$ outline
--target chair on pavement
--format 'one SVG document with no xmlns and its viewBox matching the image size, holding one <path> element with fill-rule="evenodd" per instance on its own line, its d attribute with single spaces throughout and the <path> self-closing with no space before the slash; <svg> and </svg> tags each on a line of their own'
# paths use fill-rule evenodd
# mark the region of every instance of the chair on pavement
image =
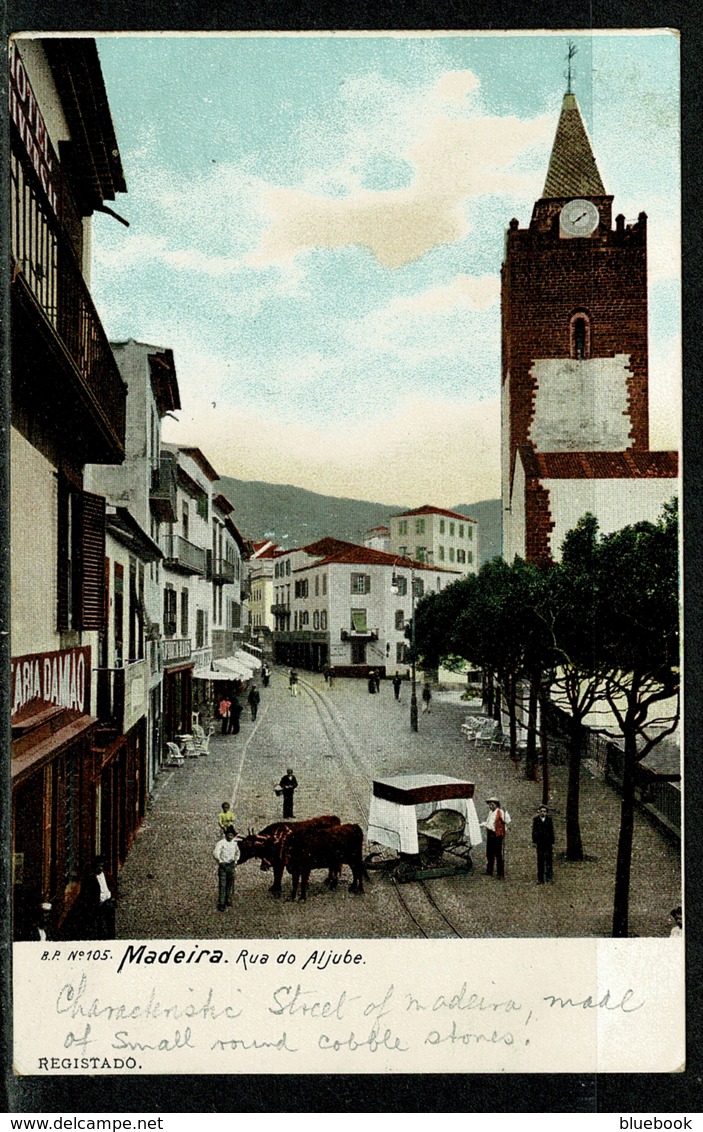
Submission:
<svg viewBox="0 0 703 1132">
<path fill-rule="evenodd" d="M 214 726 L 211 725 L 207 735 L 203 735 L 197 745 L 197 752 L 199 756 L 204 756 L 209 754 L 210 742 L 212 736 L 214 732 Z"/>
<path fill-rule="evenodd" d="M 205 737 L 205 733 L 203 728 L 198 722 L 194 722 L 192 726 L 192 732 L 194 737 L 196 741 L 201 742 Z"/>
<path fill-rule="evenodd" d="M 167 741 L 166 746 L 168 754 L 168 759 L 165 766 L 174 767 L 179 767 L 183 765 L 185 757 L 175 742 Z"/>
</svg>

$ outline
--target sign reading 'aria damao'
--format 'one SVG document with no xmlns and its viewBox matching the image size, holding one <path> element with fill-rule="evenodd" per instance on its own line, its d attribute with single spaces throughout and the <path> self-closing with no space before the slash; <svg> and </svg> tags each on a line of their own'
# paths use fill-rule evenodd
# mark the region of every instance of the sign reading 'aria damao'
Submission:
<svg viewBox="0 0 703 1132">
<path fill-rule="evenodd" d="M 56 706 L 82 714 L 88 713 L 90 705 L 90 646 L 61 651 L 23 656 L 13 660 L 11 670 L 12 710 L 12 723 L 16 722 L 46 707 Z"/>
</svg>

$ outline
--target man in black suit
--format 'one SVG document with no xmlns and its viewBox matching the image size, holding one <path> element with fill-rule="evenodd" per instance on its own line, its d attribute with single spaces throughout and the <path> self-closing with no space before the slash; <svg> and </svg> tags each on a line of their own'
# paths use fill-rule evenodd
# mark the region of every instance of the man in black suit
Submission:
<svg viewBox="0 0 703 1132">
<path fill-rule="evenodd" d="M 546 805 L 541 805 L 537 815 L 533 818 L 532 831 L 532 840 L 537 852 L 537 872 L 539 884 L 553 881 L 553 847 L 555 838 L 552 819 Z"/>
</svg>

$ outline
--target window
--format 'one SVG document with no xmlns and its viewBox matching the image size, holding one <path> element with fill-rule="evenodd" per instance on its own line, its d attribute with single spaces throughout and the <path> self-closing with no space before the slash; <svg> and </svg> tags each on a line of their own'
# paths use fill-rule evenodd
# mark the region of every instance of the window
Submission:
<svg viewBox="0 0 703 1132">
<path fill-rule="evenodd" d="M 439 524 L 439 533 L 444 535 L 445 531 L 445 521 L 444 519 L 440 519 Z"/>
<path fill-rule="evenodd" d="M 454 547 L 450 547 L 449 550 L 449 558 L 450 562 L 454 562 L 455 558 L 455 551 Z"/>
<path fill-rule="evenodd" d="M 351 593 L 356 594 L 366 594 L 370 593 L 371 587 L 371 579 L 369 575 L 352 573 L 351 576 Z"/>
<path fill-rule="evenodd" d="M 294 631 L 298 631 L 298 613 L 297 609 L 294 613 L 293 625 Z"/>
<path fill-rule="evenodd" d="M 398 596 L 405 596 L 407 593 L 407 578 L 401 575 L 397 575 L 395 578 L 395 587 Z"/>
<path fill-rule="evenodd" d="M 457 555 L 457 563 L 465 563 L 466 559 L 466 552 L 462 549 L 458 549 L 456 553 Z"/>
<path fill-rule="evenodd" d="M 320 614 L 320 627 L 323 631 L 327 630 L 327 610 L 322 610 Z"/>
<path fill-rule="evenodd" d="M 416 546 L 415 551 L 415 555 L 416 561 L 425 563 L 426 558 L 426 547 L 422 546 Z"/>
<path fill-rule="evenodd" d="M 200 649 L 205 647 L 207 642 L 207 615 L 206 610 L 196 609 L 196 649 Z"/>
<path fill-rule="evenodd" d="M 320 576 L 316 574 L 315 579 L 315 596 L 319 596 L 320 588 Z"/>
<path fill-rule="evenodd" d="M 181 590 L 181 637 L 187 637 L 189 629 L 189 593 L 187 589 Z"/>
<path fill-rule="evenodd" d="M 325 573 L 322 578 L 322 593 L 324 597 L 327 593 L 327 576 Z"/>
<path fill-rule="evenodd" d="M 470 524 L 467 529 L 467 535 L 470 541 L 473 537 L 473 528 Z"/>
<path fill-rule="evenodd" d="M 396 631 L 403 631 L 405 627 L 405 614 L 403 609 L 398 609 L 400 610 L 396 610 L 395 617 L 395 627 Z"/>
<path fill-rule="evenodd" d="M 367 613 L 366 609 L 351 609 L 350 613 L 351 627 L 352 631 L 359 633 L 368 633 L 367 622 Z"/>
<path fill-rule="evenodd" d="M 130 556 L 129 561 L 129 625 L 128 660 L 142 659 L 144 655 L 144 607 L 143 602 L 144 580 L 144 567 L 142 563 L 137 564 L 136 559 Z M 139 565 L 139 572 L 136 566 Z"/>
<path fill-rule="evenodd" d="M 443 545 L 440 545 L 438 549 L 439 551 L 439 560 L 444 562 L 445 558 L 445 549 Z"/>
<path fill-rule="evenodd" d="M 318 631 L 320 627 L 320 615 L 318 610 L 313 611 L 313 630 Z"/>
<path fill-rule="evenodd" d="M 189 536 L 189 503 L 184 500 L 182 507 L 182 534 L 184 539 L 188 540 Z"/>
<path fill-rule="evenodd" d="M 473 563 L 473 552 L 469 551 L 467 553 L 467 559 L 468 563 Z"/>
<path fill-rule="evenodd" d="M 398 524 L 398 534 L 407 534 L 408 525 L 407 520 L 401 520 Z"/>
<path fill-rule="evenodd" d="M 570 357 L 580 360 L 591 356 L 591 331 L 590 320 L 586 312 L 576 312 L 570 320 Z"/>
<path fill-rule="evenodd" d="M 164 610 L 163 614 L 164 630 L 164 635 L 168 637 L 174 637 L 177 631 L 177 595 L 175 590 L 172 586 L 167 585 L 164 590 Z M 115 569 L 115 583 L 116 587 L 115 592 L 117 592 L 117 563 Z"/>
<path fill-rule="evenodd" d="M 196 511 L 199 516 L 207 521 L 208 519 L 208 498 L 206 494 L 197 496 L 196 507 Z"/>
<path fill-rule="evenodd" d="M 294 584 L 294 596 L 297 598 L 306 598 L 308 595 L 308 591 L 309 583 L 307 578 L 303 580 L 296 580 Z"/>
<path fill-rule="evenodd" d="M 114 585 L 113 589 L 114 597 L 113 619 L 114 641 L 114 661 L 115 667 L 121 667 L 124 659 L 123 644 L 124 584 L 124 568 L 122 564 L 115 562 L 114 567 Z"/>
<path fill-rule="evenodd" d="M 450 522 L 449 527 L 449 533 L 452 538 L 455 534 L 455 524 L 454 522 Z"/>
<path fill-rule="evenodd" d="M 458 528 L 458 533 L 460 538 L 464 538 L 464 524 L 459 523 Z"/>
<path fill-rule="evenodd" d="M 231 619 L 231 628 L 236 629 L 241 627 L 241 605 L 235 601 L 231 601 L 230 611 Z"/>
<path fill-rule="evenodd" d="M 285 567 L 285 571 L 287 576 L 290 576 L 291 570 L 291 564 L 290 559 L 286 559 Z"/>
<path fill-rule="evenodd" d="M 415 523 L 415 534 L 425 534 L 425 519 L 418 519 Z"/>
<path fill-rule="evenodd" d="M 424 594 L 424 580 L 419 578 L 415 580 L 414 585 L 414 589 L 415 597 L 418 598 L 422 597 Z"/>
<path fill-rule="evenodd" d="M 406 546 L 400 546 L 399 549 L 399 555 L 402 557 L 407 557 L 408 553 L 408 547 Z"/>
<path fill-rule="evenodd" d="M 309 623 L 309 611 L 301 611 L 299 621 L 300 627 L 307 626 Z"/>
<path fill-rule="evenodd" d="M 402 642 L 396 642 L 396 664 L 401 664 L 405 663 L 406 645 L 404 641 Z"/>
</svg>

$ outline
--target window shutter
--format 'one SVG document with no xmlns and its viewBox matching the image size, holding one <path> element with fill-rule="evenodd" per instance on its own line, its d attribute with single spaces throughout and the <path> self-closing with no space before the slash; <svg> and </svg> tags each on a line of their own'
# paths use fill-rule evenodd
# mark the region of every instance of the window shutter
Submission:
<svg viewBox="0 0 703 1132">
<path fill-rule="evenodd" d="M 99 630 L 104 628 L 105 597 L 104 592 L 105 530 L 105 502 L 104 497 L 83 491 L 81 497 L 81 606 L 80 610 L 81 626 L 82 630 Z"/>
<path fill-rule="evenodd" d="M 69 529 L 68 518 L 68 487 L 62 476 L 58 478 L 57 519 L 58 550 L 57 563 L 57 631 L 67 630 L 69 624 L 69 557 L 68 534 Z"/>
</svg>

